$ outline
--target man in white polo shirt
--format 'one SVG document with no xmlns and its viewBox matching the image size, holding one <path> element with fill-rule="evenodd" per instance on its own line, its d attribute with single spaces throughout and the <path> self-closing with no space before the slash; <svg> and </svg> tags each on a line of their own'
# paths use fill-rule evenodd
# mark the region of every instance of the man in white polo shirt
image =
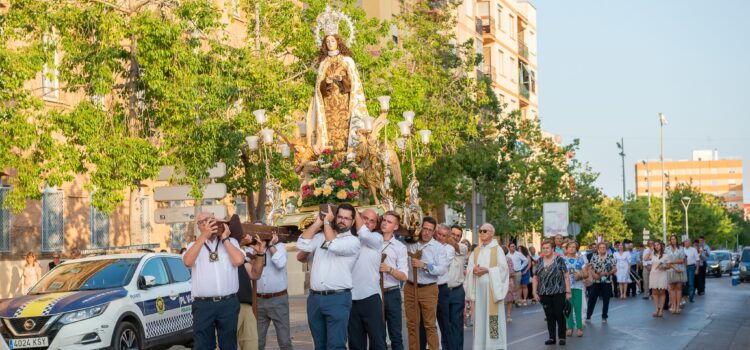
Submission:
<svg viewBox="0 0 750 350">
<path fill-rule="evenodd" d="M 229 237 L 230 231 L 226 224 L 222 224 L 224 230 L 220 233 L 212 213 L 202 212 L 197 216 L 197 224 L 200 234 L 195 241 L 189 244 L 183 256 L 183 263 L 192 270 L 191 282 L 193 325 L 193 341 L 195 349 L 215 349 L 217 337 L 221 350 L 237 350 L 237 326 L 240 307 L 237 294 L 239 288 L 238 275 L 238 268 L 245 262 L 245 255 L 235 239 Z"/>
<path fill-rule="evenodd" d="M 310 294 L 307 301 L 307 312 L 308 322 L 316 349 L 334 350 L 339 349 L 346 350 L 348 320 L 352 304 L 352 270 L 361 248 L 359 239 L 352 235 L 351 231 L 355 218 L 355 209 L 349 204 L 340 204 L 337 209 L 335 214 L 329 209 L 322 220 L 319 214 L 314 223 L 304 231 L 297 241 L 297 246 L 300 251 L 314 254 L 311 270 Z"/>
<path fill-rule="evenodd" d="M 407 250 L 406 246 L 394 236 L 394 232 L 398 230 L 401 219 L 399 214 L 394 211 L 388 211 L 382 216 L 381 223 L 381 230 L 383 234 L 384 243 L 381 252 L 386 255 L 385 261 L 380 264 L 380 270 L 383 274 L 383 278 L 384 294 L 383 298 L 386 324 L 387 324 L 388 334 L 391 344 L 391 350 L 404 350 L 402 330 L 402 300 L 400 283 L 406 281 L 410 269 Z"/>
</svg>

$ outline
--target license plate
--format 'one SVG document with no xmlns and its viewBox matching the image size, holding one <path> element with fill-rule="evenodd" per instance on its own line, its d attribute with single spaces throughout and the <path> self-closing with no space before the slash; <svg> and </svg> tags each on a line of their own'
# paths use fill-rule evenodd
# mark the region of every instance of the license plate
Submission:
<svg viewBox="0 0 750 350">
<path fill-rule="evenodd" d="M 34 338 L 10 339 L 8 344 L 10 349 L 17 349 L 37 347 L 43 347 L 48 346 L 48 337 L 37 337 Z"/>
</svg>

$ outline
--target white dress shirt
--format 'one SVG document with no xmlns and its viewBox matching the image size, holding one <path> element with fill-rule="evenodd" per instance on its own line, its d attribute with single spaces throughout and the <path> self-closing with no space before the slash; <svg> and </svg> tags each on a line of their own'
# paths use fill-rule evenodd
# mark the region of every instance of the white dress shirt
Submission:
<svg viewBox="0 0 750 350">
<path fill-rule="evenodd" d="M 446 244 L 441 244 L 445 252 L 446 256 L 446 260 L 448 263 L 448 269 L 446 269 L 446 272 L 438 276 L 437 284 L 440 285 L 447 284 L 449 279 L 449 273 L 450 265 L 456 255 L 455 250 L 452 245 Z"/>
<path fill-rule="evenodd" d="M 237 293 L 239 288 L 238 274 L 237 267 L 233 265 L 224 244 L 219 242 L 217 249 L 216 246 L 218 239 L 204 241 L 213 251 L 215 248 L 218 253 L 218 261 L 211 262 L 209 259 L 209 252 L 205 246 L 201 247 L 199 254 L 194 263 L 191 269 L 191 292 L 193 297 L 219 297 Z M 241 252 L 240 244 L 233 238 L 229 238 L 231 245 Z M 187 251 L 193 246 L 195 242 L 191 242 L 187 247 Z"/>
<path fill-rule="evenodd" d="M 298 250 L 315 254 L 311 269 L 311 278 L 310 289 L 317 291 L 322 291 L 348 289 L 352 289 L 352 270 L 360 251 L 360 244 L 359 239 L 348 232 L 338 234 L 336 238 L 330 242 L 327 249 L 320 248 L 325 242 L 325 235 L 321 232 L 317 233 L 310 239 L 305 239 L 300 236 L 297 242 Z"/>
<path fill-rule="evenodd" d="M 392 267 L 396 270 L 408 275 L 410 269 L 407 248 L 403 243 L 394 237 L 393 237 L 388 241 L 384 241 L 382 253 L 387 255 L 384 263 Z M 398 280 L 389 273 L 384 273 L 384 288 L 389 288 L 397 286 L 400 286 L 400 281 Z"/>
<path fill-rule="evenodd" d="M 467 261 L 468 251 L 468 247 L 464 244 L 458 242 L 459 253 L 454 255 L 454 258 L 450 261 L 449 272 L 446 274 L 449 276 L 447 284 L 449 288 L 454 288 L 463 285 L 465 278 L 464 272 Z"/>
<path fill-rule="evenodd" d="M 652 250 L 648 247 L 644 249 L 642 259 L 643 266 L 651 266 L 652 264 L 651 260 L 652 258 Z"/>
<path fill-rule="evenodd" d="M 418 279 L 418 284 L 422 284 L 437 283 L 437 277 L 447 272 L 449 264 L 447 260 L 446 252 L 436 240 L 431 239 L 428 243 L 424 244 L 421 242 L 410 244 L 407 247 L 408 252 L 411 253 L 421 250 L 422 256 L 420 260 L 426 264 L 427 271 L 421 268 L 417 271 Z M 408 274 L 408 280 L 412 282 L 414 281 L 413 271 L 410 267 Z"/>
<path fill-rule="evenodd" d="M 528 259 L 519 251 L 515 251 L 514 253 L 510 254 L 510 257 L 512 261 L 515 272 L 519 272 L 525 269 L 527 262 L 528 264 Z"/>
<path fill-rule="evenodd" d="M 280 292 L 285 290 L 288 288 L 287 259 L 287 251 L 284 243 L 277 243 L 272 247 L 276 247 L 276 251 L 272 256 L 270 249 L 266 249 L 265 265 L 260 279 L 255 282 L 257 287 L 257 293 L 264 294 L 271 294 Z M 247 252 L 254 254 L 254 250 L 248 247 Z"/>
<path fill-rule="evenodd" d="M 379 269 L 381 261 L 381 251 L 383 243 L 383 236 L 379 233 L 371 232 L 364 224 L 358 231 L 358 236 L 361 246 L 360 251 L 352 271 L 353 284 L 352 295 L 352 300 L 361 300 L 376 294 L 380 294 L 380 289 L 379 284 L 380 280 Z"/>
<path fill-rule="evenodd" d="M 694 265 L 698 263 L 699 255 L 696 248 L 695 248 L 691 246 L 689 248 L 685 248 L 685 252 L 687 259 L 687 265 Z"/>
</svg>

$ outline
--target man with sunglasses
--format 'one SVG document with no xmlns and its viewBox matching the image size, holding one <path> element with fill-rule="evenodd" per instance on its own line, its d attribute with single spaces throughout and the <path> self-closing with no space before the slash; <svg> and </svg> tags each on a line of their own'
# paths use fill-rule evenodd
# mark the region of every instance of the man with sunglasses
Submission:
<svg viewBox="0 0 750 350">
<path fill-rule="evenodd" d="M 304 231 L 297 241 L 297 247 L 301 251 L 315 254 L 312 262 L 310 282 L 310 292 L 307 302 L 307 312 L 308 322 L 316 349 L 346 349 L 348 321 L 352 305 L 352 293 L 353 281 L 352 270 L 362 247 L 359 239 L 352 234 L 351 229 L 354 224 L 356 214 L 353 206 L 345 203 L 338 206 L 335 216 L 330 206 L 323 219 L 319 214 L 316 221 Z"/>
<path fill-rule="evenodd" d="M 446 273 L 449 267 L 446 252 L 442 245 L 433 239 L 437 223 L 433 217 L 424 217 L 422 225 L 419 242 L 407 245 L 408 251 L 411 258 L 411 266 L 418 269 L 416 279 L 413 273 L 413 269 L 410 269 L 407 283 L 404 289 L 404 297 L 405 301 L 410 350 L 425 349 L 424 344 L 425 339 L 430 349 L 439 349 L 440 345 L 437 332 L 436 317 L 438 298 L 438 277 Z M 418 318 L 421 313 L 421 324 L 425 327 L 426 337 L 421 337 L 419 344 L 416 340 L 419 330 Z M 421 259 L 414 257 L 421 255 Z"/>
<path fill-rule="evenodd" d="M 197 218 L 197 227 L 200 233 L 196 240 L 188 245 L 187 249 L 183 255 L 183 263 L 192 270 L 191 291 L 193 299 L 192 309 L 194 334 L 193 339 L 195 349 L 214 349 L 218 337 L 219 348 L 223 350 L 237 349 L 237 334 L 238 316 L 240 312 L 240 304 L 237 295 L 239 288 L 238 267 L 243 265 L 245 261 L 245 254 L 241 249 L 238 241 L 230 237 L 230 229 L 225 223 L 221 224 L 223 229 L 220 233 L 216 220 L 211 213 L 201 212 Z"/>
</svg>

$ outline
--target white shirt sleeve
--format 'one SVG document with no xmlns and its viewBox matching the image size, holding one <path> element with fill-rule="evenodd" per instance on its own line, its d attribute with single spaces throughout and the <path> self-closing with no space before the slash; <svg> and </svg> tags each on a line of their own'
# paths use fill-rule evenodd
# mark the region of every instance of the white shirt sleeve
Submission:
<svg viewBox="0 0 750 350">
<path fill-rule="evenodd" d="M 362 227 L 358 231 L 359 238 L 362 244 L 366 246 L 379 251 L 382 247 L 384 240 L 382 235 L 378 233 L 369 230 L 366 225 L 362 225 Z"/>
<path fill-rule="evenodd" d="M 353 236 L 349 236 L 341 238 L 336 238 L 329 243 L 328 248 L 329 252 L 339 256 L 356 256 L 359 252 L 361 247 L 359 239 Z"/>
<path fill-rule="evenodd" d="M 434 276 L 440 276 L 446 273 L 448 270 L 450 263 L 449 263 L 447 251 L 448 249 L 437 244 L 435 247 L 436 261 L 435 263 L 429 271 L 430 274 Z"/>
<path fill-rule="evenodd" d="M 300 236 L 297 242 L 297 248 L 301 251 L 312 253 L 321 245 L 323 241 L 323 237 L 322 233 L 318 233 L 310 239 L 305 239 Z"/>
<path fill-rule="evenodd" d="M 277 251 L 271 257 L 271 261 L 276 268 L 281 269 L 285 268 L 287 263 L 287 251 L 285 245 L 282 243 L 276 243 L 275 247 Z"/>
<path fill-rule="evenodd" d="M 397 266 L 397 270 L 403 273 L 408 275 L 409 271 L 409 261 L 408 254 L 407 250 L 405 246 L 403 246 L 403 249 L 399 250 L 398 253 Z"/>
</svg>

